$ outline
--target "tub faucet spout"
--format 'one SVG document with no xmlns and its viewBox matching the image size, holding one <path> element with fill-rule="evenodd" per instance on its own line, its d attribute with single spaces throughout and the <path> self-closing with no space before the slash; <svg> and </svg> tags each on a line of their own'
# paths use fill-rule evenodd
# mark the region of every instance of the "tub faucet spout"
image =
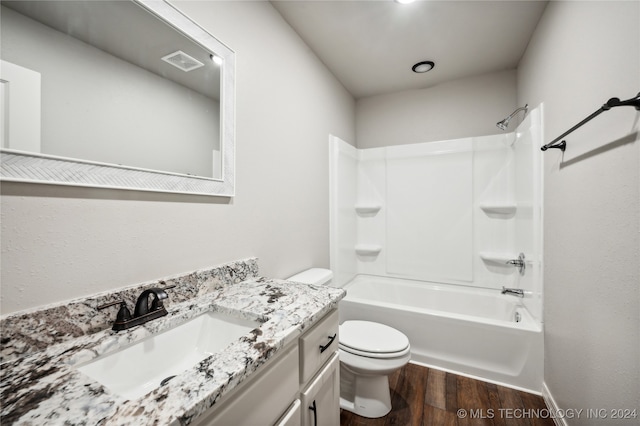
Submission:
<svg viewBox="0 0 640 426">
<path fill-rule="evenodd" d="M 502 289 L 501 293 L 503 294 L 507 294 L 522 298 L 524 298 L 524 290 L 520 289 L 512 288 L 507 288 L 503 286 Z"/>
</svg>

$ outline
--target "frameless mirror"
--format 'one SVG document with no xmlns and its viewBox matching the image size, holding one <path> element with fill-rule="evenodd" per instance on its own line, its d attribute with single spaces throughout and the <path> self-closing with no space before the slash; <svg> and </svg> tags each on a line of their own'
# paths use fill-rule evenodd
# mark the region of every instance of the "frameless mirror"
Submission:
<svg viewBox="0 0 640 426">
<path fill-rule="evenodd" d="M 231 50 L 168 3 L 156 0 L 116 1 L 2 1 L 0 99 L 2 126 L 2 179 L 6 180 L 230 196 L 234 195 L 234 54 Z"/>
</svg>

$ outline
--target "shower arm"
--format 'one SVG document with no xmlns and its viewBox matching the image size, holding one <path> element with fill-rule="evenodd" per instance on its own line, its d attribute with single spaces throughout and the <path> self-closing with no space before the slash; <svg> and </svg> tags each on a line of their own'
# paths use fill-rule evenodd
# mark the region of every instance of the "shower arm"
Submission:
<svg viewBox="0 0 640 426">
<path fill-rule="evenodd" d="M 542 152 L 550 148 L 556 148 L 565 151 L 566 147 L 566 141 L 562 140 L 565 137 L 600 114 L 614 107 L 625 106 L 633 106 L 636 110 L 640 111 L 640 92 L 636 97 L 623 101 L 615 97 L 610 99 L 599 109 L 587 117 L 567 131 L 549 143 L 541 147 Z M 562 142 L 556 143 L 561 140 Z"/>
<path fill-rule="evenodd" d="M 525 106 L 517 108 L 516 110 L 505 119 L 505 121 L 509 121 L 519 112 L 523 110 L 525 111 L 525 113 L 527 112 L 528 108 L 528 104 L 525 105 Z"/>
<path fill-rule="evenodd" d="M 525 111 L 525 116 L 528 111 L 528 104 L 526 104 L 522 107 L 518 108 L 508 116 L 502 120 L 495 124 L 502 130 L 506 130 L 511 119 L 519 112 L 523 110 Z"/>
</svg>

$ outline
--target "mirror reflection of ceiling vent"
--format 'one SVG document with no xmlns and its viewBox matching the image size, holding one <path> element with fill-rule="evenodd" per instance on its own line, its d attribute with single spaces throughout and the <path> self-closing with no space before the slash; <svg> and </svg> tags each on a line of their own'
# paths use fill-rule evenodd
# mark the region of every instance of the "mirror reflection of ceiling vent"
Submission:
<svg viewBox="0 0 640 426">
<path fill-rule="evenodd" d="M 185 72 L 188 72 L 201 67 L 205 65 L 204 64 L 191 56 L 179 50 L 163 57 L 161 59 Z"/>
</svg>

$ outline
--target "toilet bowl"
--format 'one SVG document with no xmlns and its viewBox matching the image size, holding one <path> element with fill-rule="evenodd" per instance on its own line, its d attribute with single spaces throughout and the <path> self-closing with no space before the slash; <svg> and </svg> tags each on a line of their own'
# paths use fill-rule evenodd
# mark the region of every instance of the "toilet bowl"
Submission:
<svg viewBox="0 0 640 426">
<path fill-rule="evenodd" d="M 339 328 L 340 388 L 340 407 L 363 417 L 374 418 L 382 417 L 392 411 L 388 375 L 407 364 L 411 357 L 409 340 L 403 333 L 391 327 L 376 322 L 353 320 L 342 322 Z M 332 277 L 332 271 L 319 268 L 313 268 L 288 278 L 287 280 L 307 284 L 328 285 Z"/>
<path fill-rule="evenodd" d="M 407 364 L 411 357 L 409 341 L 405 335 L 397 330 L 379 323 L 364 321 L 353 320 L 343 322 L 339 329 L 339 343 L 341 370 L 341 408 L 346 409 L 364 417 L 374 418 L 381 417 L 389 413 L 392 408 L 391 404 L 388 375 Z"/>
</svg>

